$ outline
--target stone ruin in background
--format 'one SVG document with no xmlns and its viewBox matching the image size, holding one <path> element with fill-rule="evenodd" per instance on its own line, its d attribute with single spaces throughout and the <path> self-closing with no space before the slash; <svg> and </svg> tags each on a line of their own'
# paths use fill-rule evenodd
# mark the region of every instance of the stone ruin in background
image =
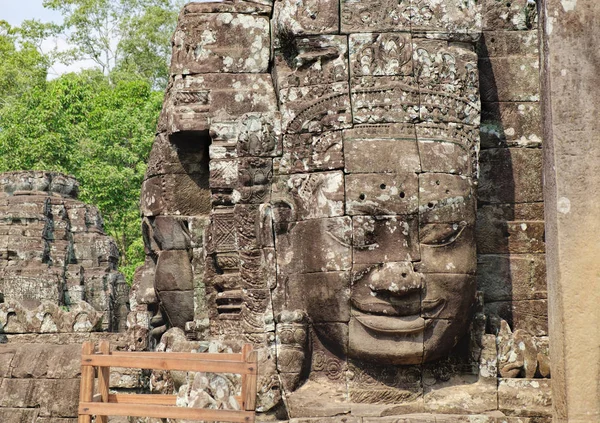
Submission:
<svg viewBox="0 0 600 423">
<path fill-rule="evenodd" d="M 115 241 L 104 233 L 102 218 L 97 208 L 77 200 L 79 184 L 73 177 L 54 172 L 24 171 L 0 174 L 0 324 L 3 334 L 67 333 L 74 332 L 109 331 L 116 332 L 125 329 L 128 310 L 129 290 L 122 274 L 117 271 L 119 253 Z"/>
<path fill-rule="evenodd" d="M 124 331 L 128 314 L 129 290 L 124 277 L 117 269 L 119 255 L 115 241 L 104 233 L 103 222 L 98 209 L 77 199 L 79 184 L 73 177 L 53 172 L 23 171 L 0 174 L 0 418 L 3 423 L 70 423 L 77 414 L 81 345 L 84 340 L 108 339 L 125 349 L 130 343 L 131 335 L 123 333 L 106 333 Z M 130 386 L 125 375 L 114 372 L 113 388 Z M 139 376 L 135 374 L 137 388 Z"/>
<path fill-rule="evenodd" d="M 551 419 L 542 203 L 537 20 L 535 2 L 483 0 L 339 1 L 266 1 L 187 4 L 181 12 L 173 41 L 172 74 L 142 190 L 141 203 L 147 262 L 136 274 L 130 321 L 144 322 L 154 313 L 149 333 L 161 349 L 238 350 L 243 342 L 251 342 L 259 351 L 259 419 L 326 422 L 396 422 L 401 416 L 426 422 L 453 421 L 477 416 L 480 422 L 539 422 Z M 209 396 L 198 402 L 227 408 L 227 401 Z"/>
</svg>

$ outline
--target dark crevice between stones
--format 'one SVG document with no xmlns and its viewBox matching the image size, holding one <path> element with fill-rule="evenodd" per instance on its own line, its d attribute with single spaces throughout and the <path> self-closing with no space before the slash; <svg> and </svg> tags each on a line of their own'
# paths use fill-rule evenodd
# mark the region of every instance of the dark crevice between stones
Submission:
<svg viewBox="0 0 600 423">
<path fill-rule="evenodd" d="M 292 30 L 286 27 L 278 27 L 276 32 L 276 36 L 279 46 L 279 51 L 289 67 L 293 69 L 297 66 L 295 64 L 295 60 L 299 53 L 296 38 Z"/>
</svg>

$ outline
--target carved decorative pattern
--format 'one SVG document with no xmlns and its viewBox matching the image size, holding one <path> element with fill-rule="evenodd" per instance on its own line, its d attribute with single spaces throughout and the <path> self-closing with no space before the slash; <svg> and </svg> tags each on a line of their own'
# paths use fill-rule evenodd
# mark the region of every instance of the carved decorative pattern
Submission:
<svg viewBox="0 0 600 423">
<path fill-rule="evenodd" d="M 349 38 L 357 50 L 351 53 L 352 71 L 352 77 L 374 75 L 372 76 L 391 75 L 408 75 L 412 73 L 412 53 L 411 36 L 407 33 L 385 33 L 381 34 L 357 34 Z"/>
<path fill-rule="evenodd" d="M 205 105 L 209 104 L 209 91 L 177 91 L 174 96 L 174 105 L 178 106 L 182 105 L 193 104 Z"/>
<path fill-rule="evenodd" d="M 233 211 L 226 212 L 214 213 L 212 216 L 212 224 L 213 242 L 215 250 L 219 252 L 232 251 L 236 251 L 236 234 L 235 221 Z"/>
</svg>

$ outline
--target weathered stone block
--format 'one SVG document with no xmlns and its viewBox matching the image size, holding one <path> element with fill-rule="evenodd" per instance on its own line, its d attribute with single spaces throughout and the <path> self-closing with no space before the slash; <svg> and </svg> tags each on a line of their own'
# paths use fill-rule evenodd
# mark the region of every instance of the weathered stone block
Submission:
<svg viewBox="0 0 600 423">
<path fill-rule="evenodd" d="M 209 214 L 211 205 L 210 200 L 210 194 L 208 184 L 208 175 L 204 174 L 167 174 L 165 175 L 155 176 L 145 180 L 142 185 L 141 204 L 141 209 L 144 216 L 155 216 L 160 214 L 169 215 L 205 215 Z"/>
<path fill-rule="evenodd" d="M 459 123 L 476 126 L 480 124 L 480 102 L 477 96 L 470 93 L 466 96 L 454 93 L 456 87 L 449 84 L 441 84 L 428 89 L 424 89 L 420 90 L 419 100 L 420 104 L 420 120 L 426 122 L 445 122 Z"/>
<path fill-rule="evenodd" d="M 71 379 L 49 380 L 42 379 L 38 380 L 34 379 L 3 379 L 0 388 L 0 407 L 31 408 L 39 408 L 39 416 L 72 417 L 77 415 L 77 409 L 79 394 L 79 379 Z M 56 394 L 60 391 L 60 395 Z"/>
<path fill-rule="evenodd" d="M 280 156 L 282 148 L 282 138 L 281 115 L 278 113 L 249 113 L 242 116 L 237 122 L 237 143 L 236 148 L 237 156 L 242 157 L 267 157 Z"/>
<path fill-rule="evenodd" d="M 500 379 L 498 386 L 498 406 L 499 410 L 509 415 L 522 416 L 550 416 L 551 394 L 551 384 L 550 380 L 538 379 L 513 379 Z"/>
<path fill-rule="evenodd" d="M 478 290 L 483 291 L 485 303 L 497 301 L 512 301 L 542 299 L 547 298 L 545 259 L 544 255 L 504 255 L 480 254 L 478 258 L 477 278 Z"/>
<path fill-rule="evenodd" d="M 444 85 L 447 92 L 457 95 L 478 95 L 478 89 L 477 54 L 471 49 L 454 44 L 450 44 L 446 41 L 421 38 L 414 38 L 412 42 L 413 46 L 415 66 L 415 76 L 421 88 L 433 89 L 437 86 Z"/>
<path fill-rule="evenodd" d="M 131 303 L 131 309 L 133 310 L 138 305 L 156 303 L 157 300 L 154 286 L 155 264 L 151 258 L 147 256 L 143 265 L 137 268 L 134 275 L 130 299 Z"/>
<path fill-rule="evenodd" d="M 208 252 L 223 252 L 236 251 L 237 247 L 237 231 L 235 223 L 235 216 L 233 208 L 224 208 L 214 210 L 211 214 L 211 224 L 208 229 L 209 237 L 206 247 Z"/>
<path fill-rule="evenodd" d="M 341 0 L 341 33 L 384 31 L 410 31 L 410 18 L 412 13 L 409 2 L 389 0 L 380 1 L 372 0 L 366 1 L 362 0 Z"/>
<path fill-rule="evenodd" d="M 545 231 L 541 213 L 526 209 L 524 215 L 514 214 L 526 208 L 521 205 L 512 206 L 508 205 L 486 205 L 478 210 L 476 237 L 479 254 L 522 253 L 543 253 L 545 249 L 544 235 Z M 542 203 L 537 203 L 538 209 L 542 210 Z M 541 220 L 529 220 L 533 218 Z"/>
<path fill-rule="evenodd" d="M 364 362 L 350 360 L 348 364 L 349 372 L 352 376 L 352 383 L 349 388 L 349 394 L 352 405 L 352 414 L 358 416 L 374 416 L 391 415 L 402 415 L 409 414 L 417 409 L 422 412 L 422 402 L 423 388 L 421 380 L 422 376 L 421 371 L 417 366 L 383 366 L 372 363 L 366 367 Z"/>
<path fill-rule="evenodd" d="M 190 247 L 190 236 L 187 227 L 187 221 L 185 218 L 181 218 L 170 216 L 158 216 L 151 221 L 153 232 L 153 236 L 160 250 L 184 250 Z"/>
<path fill-rule="evenodd" d="M 418 88 L 413 77 L 393 76 L 383 76 L 379 77 L 366 77 L 356 78 L 351 81 L 352 113 L 352 119 L 355 124 L 380 124 L 413 122 L 420 118 L 420 101 Z"/>
<path fill-rule="evenodd" d="M 288 297 L 286 301 L 283 297 L 274 302 L 282 304 L 285 302 L 285 308 L 289 310 L 305 310 L 314 322 L 348 322 L 350 318 L 350 272 L 320 272 L 307 274 L 293 274 L 286 278 L 283 289 L 286 291 L 279 294 Z"/>
<path fill-rule="evenodd" d="M 292 419 L 304 416 L 313 416 L 319 421 L 323 418 L 327 418 L 338 419 L 340 415 L 348 415 L 350 412 L 350 405 L 347 401 L 347 390 L 339 386 L 325 386 L 319 382 L 309 381 L 288 396 L 288 410 Z"/>
<path fill-rule="evenodd" d="M 275 52 L 274 80 L 278 89 L 294 86 L 308 86 L 322 84 L 330 84 L 338 82 L 346 82 L 348 78 L 348 41 L 346 36 L 326 35 L 310 36 L 285 40 L 285 46 L 283 38 L 279 40 L 280 46 Z"/>
<path fill-rule="evenodd" d="M 473 227 L 462 222 L 458 223 L 435 223 L 421 224 L 419 230 L 420 242 L 421 262 L 414 265 L 422 272 L 427 273 L 468 274 L 474 274 L 477 268 L 476 255 L 473 245 Z"/>
<path fill-rule="evenodd" d="M 303 87 L 292 87 L 279 89 L 279 94 L 284 128 L 287 133 L 312 132 L 322 132 L 346 128 L 351 125 L 352 119 L 348 84 L 343 82 L 327 85 L 315 85 Z"/>
<path fill-rule="evenodd" d="M 471 175 L 472 169 L 472 155 L 479 141 L 479 131 L 473 126 L 450 123 L 451 124 L 420 123 L 415 126 L 422 168 L 423 172 L 434 172 Z"/>
<path fill-rule="evenodd" d="M 334 34 L 338 32 L 339 28 L 339 0 L 306 0 L 302 1 L 292 0 L 280 0 L 275 2 L 273 19 L 276 32 L 287 31 L 295 35 L 326 34 Z"/>
<path fill-rule="evenodd" d="M 278 267 L 283 274 L 340 271 L 350 270 L 352 263 L 351 253 L 352 223 L 350 217 L 340 217 L 336 218 L 314 219 L 292 223 L 283 223 L 276 226 L 277 261 Z"/>
<path fill-rule="evenodd" d="M 196 248 L 203 247 L 206 229 L 210 222 L 208 216 L 192 216 L 188 218 L 188 230 L 190 237 L 191 247 Z"/>
<path fill-rule="evenodd" d="M 195 133 L 186 133 L 186 137 L 168 136 L 162 133 L 156 136 L 150 153 L 145 177 L 147 179 L 153 176 L 165 174 L 208 174 L 208 145 L 210 141 L 207 134 Z"/>
<path fill-rule="evenodd" d="M 339 169 L 344 167 L 344 159 L 342 150 L 343 146 L 342 141 L 341 131 L 334 131 L 321 134 L 292 134 L 284 136 L 283 143 L 283 156 L 279 159 L 274 160 L 274 170 L 280 174 L 284 174 L 308 172 L 320 170 L 330 170 Z"/>
<path fill-rule="evenodd" d="M 24 268 L 17 267 L 13 269 L 7 268 L 2 274 L 2 278 L 0 282 L 1 291 L 5 298 L 21 301 L 33 301 L 33 303 L 38 303 L 45 300 L 58 304 L 62 298 L 61 287 L 57 284 L 62 272 L 56 268 L 50 268 L 46 265 L 41 264 L 37 266 L 30 262 L 30 267 Z M 40 275 L 46 275 L 46 278 L 40 278 Z"/>
<path fill-rule="evenodd" d="M 252 73 L 266 72 L 268 67 L 270 55 L 270 29 L 269 20 L 266 16 L 235 13 L 203 13 L 199 14 L 184 14 L 180 17 L 177 28 L 173 37 L 173 50 L 171 62 L 171 74 L 190 74 L 219 72 Z"/>
<path fill-rule="evenodd" d="M 482 4 L 476 0 L 452 0 L 441 2 L 435 2 L 428 0 L 411 0 L 411 31 L 415 33 L 421 33 L 426 32 L 440 34 L 436 36 L 444 36 L 455 39 L 468 34 L 472 34 L 476 37 L 481 30 L 482 24 Z"/>
<path fill-rule="evenodd" d="M 417 174 L 412 172 L 404 173 L 382 173 L 348 174 L 345 179 L 346 201 L 346 214 L 351 215 L 374 215 L 415 214 L 418 210 L 418 181 Z"/>
<path fill-rule="evenodd" d="M 536 29 L 538 22 L 538 17 L 535 3 L 528 0 L 516 0 L 508 2 L 503 0 L 483 0 L 483 29 L 488 30 L 523 30 Z"/>
<path fill-rule="evenodd" d="M 276 285 L 276 261 L 275 250 L 272 248 L 264 248 L 266 249 L 240 252 L 240 277 L 243 288 L 265 289 L 269 288 L 273 289 Z"/>
<path fill-rule="evenodd" d="M 496 410 L 497 406 L 497 389 L 495 384 L 491 383 L 477 383 L 473 380 L 462 380 L 460 376 L 445 382 L 441 382 L 425 390 L 424 400 L 425 404 L 425 410 L 435 414 L 435 422 L 454 423 L 469 422 L 472 420 L 466 416 L 462 417 L 457 416 L 453 417 L 448 416 L 438 419 L 439 414 L 481 414 Z"/>
<path fill-rule="evenodd" d="M 14 357 L 17 352 L 17 349 L 11 346 L 3 345 L 0 348 L 0 378 L 10 377 L 12 371 L 11 364 Z"/>
<path fill-rule="evenodd" d="M 538 30 L 532 30 L 508 31 L 504 30 L 489 30 L 483 32 L 478 44 L 478 52 L 480 57 L 501 57 L 517 55 L 518 56 L 534 56 L 539 55 L 539 47 Z"/>
<path fill-rule="evenodd" d="M 354 78 L 365 76 L 407 76 L 413 74 L 412 48 L 411 37 L 410 33 L 361 33 L 359 34 L 350 34 L 349 39 L 351 76 Z"/>
<path fill-rule="evenodd" d="M 163 291 L 158 293 L 158 297 L 163 305 L 169 321 L 173 327 L 185 327 L 185 323 L 194 319 L 194 291 Z"/>
<path fill-rule="evenodd" d="M 480 176 L 477 194 L 480 201 L 492 203 L 514 203 L 537 202 L 543 201 L 542 188 L 542 153 L 541 149 L 500 148 L 481 151 L 480 156 Z"/>
<path fill-rule="evenodd" d="M 475 217 L 475 204 L 473 192 L 472 181 L 470 177 L 459 175 L 454 175 L 443 173 L 425 173 L 419 175 L 419 211 L 421 223 L 446 223 L 457 224 L 461 221 L 472 222 Z"/>
<path fill-rule="evenodd" d="M 321 172 L 309 174 L 296 174 L 288 176 L 281 176 L 274 182 L 272 200 L 277 212 L 277 205 L 282 204 L 286 213 L 279 213 L 275 220 L 289 221 L 341 216 L 344 212 L 344 174 L 340 171 L 335 172 Z"/>
<path fill-rule="evenodd" d="M 241 0 L 233 3 L 227 2 L 191 2 L 184 5 L 181 12 L 183 15 L 203 13 L 238 13 L 264 15 L 269 15 L 272 9 L 273 0 L 253 0 L 249 1 Z"/>
<path fill-rule="evenodd" d="M 539 92 L 539 57 L 535 56 L 516 56 L 484 58 L 479 60 L 481 102 L 539 101 L 540 97 Z"/>
<path fill-rule="evenodd" d="M 513 331 L 521 329 L 534 336 L 546 336 L 548 333 L 548 307 L 547 300 L 525 300 L 521 301 L 502 301 L 485 304 L 485 308 L 486 314 L 494 314 L 507 321 Z"/>
<path fill-rule="evenodd" d="M 63 346 L 51 346 L 44 344 L 24 344 L 13 347 L 17 350 L 11 365 L 12 368 L 11 377 L 22 379 L 31 378 L 38 379 L 42 378 L 55 379 L 63 379 L 76 378 L 79 376 L 81 363 L 80 359 L 81 349 L 77 345 Z"/>
<path fill-rule="evenodd" d="M 421 413 L 410 413 L 405 416 L 381 417 L 364 417 L 362 421 L 364 423 L 436 423 L 438 418 L 443 416 Z M 484 423 L 488 423 L 486 420 Z"/>
<path fill-rule="evenodd" d="M 540 104 L 536 102 L 501 102 L 499 103 L 482 103 L 481 142 L 481 148 L 516 147 L 540 147 L 542 143 L 541 126 L 541 115 Z"/>
<path fill-rule="evenodd" d="M 184 78 L 180 76 L 175 77 L 166 98 L 159 124 L 159 131 L 164 131 L 170 134 L 182 131 L 205 131 L 209 129 L 209 120 L 216 116 L 223 120 L 229 117 L 237 117 L 250 112 L 259 113 L 276 111 L 276 99 L 270 74 L 234 74 L 212 73 L 201 75 L 189 75 Z"/>
<path fill-rule="evenodd" d="M 421 171 L 421 166 L 417 144 L 414 138 L 414 128 L 413 131 L 413 138 L 403 139 L 370 139 L 361 139 L 361 136 L 353 137 L 352 130 L 348 130 L 344 131 L 344 145 L 345 171 L 348 173 L 408 173 L 412 172 L 417 173 Z"/>
<path fill-rule="evenodd" d="M 32 422 L 36 423 L 41 422 L 46 419 L 36 417 L 40 414 L 37 408 L 14 408 L 2 407 L 0 410 L 0 420 L 3 422 L 13 423 Z M 55 423 L 53 422 L 42 422 L 45 423 Z M 73 423 L 71 422 L 65 422 L 63 423 Z"/>
<path fill-rule="evenodd" d="M 144 377 L 142 369 L 123 368 L 115 367 L 111 367 L 110 372 L 109 387 L 113 389 L 141 389 L 143 385 L 143 379 Z"/>
<path fill-rule="evenodd" d="M 373 264 L 404 261 L 418 261 L 420 257 L 418 238 L 418 224 L 416 216 L 354 216 L 353 221 L 353 262 L 363 264 Z"/>
<path fill-rule="evenodd" d="M 211 160 L 209 164 L 210 173 L 209 184 L 211 189 L 230 189 L 237 188 L 239 180 L 239 159 L 222 159 L 220 160 Z"/>
<path fill-rule="evenodd" d="M 184 291 L 191 290 L 193 286 L 193 277 L 189 253 L 185 250 L 171 250 L 169 251 L 162 251 L 159 256 L 155 272 L 154 286 L 157 291 Z"/>
</svg>

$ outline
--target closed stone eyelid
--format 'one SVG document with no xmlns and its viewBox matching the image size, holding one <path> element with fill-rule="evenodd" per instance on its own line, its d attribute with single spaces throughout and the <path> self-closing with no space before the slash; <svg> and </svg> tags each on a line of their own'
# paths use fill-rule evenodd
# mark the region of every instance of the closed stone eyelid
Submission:
<svg viewBox="0 0 600 423">
<path fill-rule="evenodd" d="M 466 222 L 455 223 L 458 227 L 451 235 L 436 243 L 425 242 L 421 242 L 421 244 L 426 245 L 433 248 L 444 247 L 452 244 L 460 237 L 464 230 L 467 226 Z"/>
</svg>

